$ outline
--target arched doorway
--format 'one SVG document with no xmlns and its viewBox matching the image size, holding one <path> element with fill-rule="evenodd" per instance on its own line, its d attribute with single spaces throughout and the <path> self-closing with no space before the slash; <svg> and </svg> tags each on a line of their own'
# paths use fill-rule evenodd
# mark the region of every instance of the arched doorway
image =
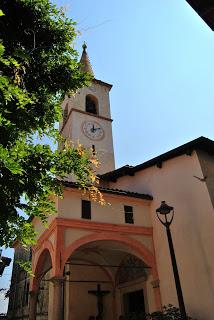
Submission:
<svg viewBox="0 0 214 320">
<path fill-rule="evenodd" d="M 119 316 L 129 313 L 144 313 L 149 311 L 149 304 L 155 304 L 155 299 L 153 290 L 150 283 L 153 279 L 152 271 L 153 267 L 151 260 L 148 256 L 143 257 L 130 246 L 117 240 L 96 240 L 81 245 L 75 248 L 67 259 L 64 266 L 64 291 L 63 296 L 64 316 L 64 320 L 91 319 L 114 320 L 119 318 Z M 134 303 L 137 299 L 138 303 Z"/>
<path fill-rule="evenodd" d="M 34 312 L 36 313 L 35 315 L 35 319 L 38 320 L 48 320 L 49 309 L 51 306 L 50 302 L 49 304 L 50 297 L 50 293 L 52 284 L 51 284 L 50 280 L 52 277 L 52 260 L 50 251 L 46 248 L 45 247 L 37 256 L 37 260 L 35 264 L 34 277 L 32 282 L 32 286 L 33 292 L 36 292 L 36 304 Z"/>
<path fill-rule="evenodd" d="M 48 271 L 44 273 L 40 282 L 37 300 L 37 314 L 36 319 L 39 320 L 48 320 L 49 299 L 50 282 L 49 280 L 51 277 L 51 269 L 48 270 Z"/>
</svg>

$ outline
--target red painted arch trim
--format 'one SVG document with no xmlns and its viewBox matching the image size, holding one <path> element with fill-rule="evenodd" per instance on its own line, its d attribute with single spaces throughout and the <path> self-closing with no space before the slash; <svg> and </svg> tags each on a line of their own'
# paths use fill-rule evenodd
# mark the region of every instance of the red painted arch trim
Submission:
<svg viewBox="0 0 214 320">
<path fill-rule="evenodd" d="M 94 231 L 98 231 L 119 232 L 130 234 L 139 234 L 141 235 L 152 236 L 153 232 L 153 228 L 152 227 L 148 227 L 131 225 L 119 224 L 105 223 L 93 221 L 87 221 L 78 219 L 74 219 L 56 218 L 56 224 L 67 228 L 77 228 L 86 229 Z"/>
<path fill-rule="evenodd" d="M 136 240 L 120 234 L 116 233 L 111 233 L 104 232 L 100 233 L 94 233 L 83 237 L 75 241 L 66 248 L 63 253 L 62 258 L 62 264 L 61 273 L 63 269 L 66 262 L 73 252 L 83 245 L 91 242 L 105 240 L 117 241 L 128 246 L 128 247 L 132 249 L 137 253 L 138 253 L 148 266 L 151 266 L 152 270 L 152 274 L 156 275 L 156 269 L 154 257 L 152 254 L 143 244 Z"/>
<path fill-rule="evenodd" d="M 35 251 L 39 250 L 43 243 L 50 237 L 52 233 L 56 230 L 57 226 L 68 228 L 85 229 L 93 231 L 120 232 L 126 234 L 136 234 L 148 236 L 152 236 L 153 234 L 153 229 L 152 227 L 148 227 L 132 225 L 126 225 L 118 224 L 120 225 L 109 223 L 104 223 L 93 221 L 88 221 L 77 219 L 55 218 L 51 223 L 49 226 L 42 234 L 39 238 L 36 246 L 34 246 L 33 250 Z"/>
<path fill-rule="evenodd" d="M 46 240 L 42 245 L 38 251 L 36 257 L 33 258 L 32 269 L 34 275 L 35 276 L 31 278 L 30 285 L 30 290 L 37 290 L 41 279 L 40 278 L 42 267 L 46 258 L 45 253 L 45 251 L 48 251 L 49 255 L 50 255 L 52 267 L 55 265 L 54 252 L 54 248 L 52 244 L 49 240 Z"/>
<path fill-rule="evenodd" d="M 34 265 L 32 267 L 33 271 L 37 271 L 38 268 L 40 263 L 39 264 L 39 260 L 41 259 L 41 256 L 45 250 L 48 250 L 49 253 L 51 258 L 52 265 L 54 265 L 54 248 L 52 244 L 49 240 L 46 240 L 42 245 L 37 253 L 36 259 L 34 261 Z"/>
</svg>

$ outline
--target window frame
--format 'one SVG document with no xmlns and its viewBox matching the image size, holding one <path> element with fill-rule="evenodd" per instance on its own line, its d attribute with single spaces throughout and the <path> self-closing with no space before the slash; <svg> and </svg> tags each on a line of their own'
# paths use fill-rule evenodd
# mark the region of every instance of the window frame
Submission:
<svg viewBox="0 0 214 320">
<path fill-rule="evenodd" d="M 87 200 L 81 200 L 81 217 L 82 219 L 91 220 L 91 201 Z"/>
<path fill-rule="evenodd" d="M 134 224 L 134 217 L 133 210 L 133 206 L 128 205 L 124 205 L 124 209 L 125 223 L 130 224 Z"/>
</svg>

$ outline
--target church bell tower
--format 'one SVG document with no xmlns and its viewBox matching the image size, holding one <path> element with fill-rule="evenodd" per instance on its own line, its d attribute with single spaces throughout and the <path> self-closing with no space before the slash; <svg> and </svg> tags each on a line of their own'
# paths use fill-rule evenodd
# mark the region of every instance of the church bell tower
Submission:
<svg viewBox="0 0 214 320">
<path fill-rule="evenodd" d="M 60 126 L 60 131 L 62 136 L 71 140 L 75 143 L 80 143 L 87 148 L 92 148 L 96 153 L 97 157 L 100 162 L 100 166 L 97 170 L 97 174 L 102 174 L 115 169 L 113 144 L 112 131 L 112 121 L 110 111 L 109 93 L 112 87 L 113 86 L 95 78 L 86 49 L 88 48 L 84 43 L 82 55 L 80 60 L 82 71 L 88 72 L 94 77 L 90 86 L 79 89 L 72 97 L 66 97 L 62 105 L 63 111 L 63 120 Z"/>
</svg>

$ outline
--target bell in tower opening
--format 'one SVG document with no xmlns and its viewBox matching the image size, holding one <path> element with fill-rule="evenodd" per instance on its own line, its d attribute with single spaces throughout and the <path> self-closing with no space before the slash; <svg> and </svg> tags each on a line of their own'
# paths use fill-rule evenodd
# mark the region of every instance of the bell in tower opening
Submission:
<svg viewBox="0 0 214 320">
<path fill-rule="evenodd" d="M 87 95 L 86 98 L 86 112 L 94 114 L 98 114 L 97 105 L 97 101 L 94 99 L 96 98 L 90 95 Z"/>
</svg>

